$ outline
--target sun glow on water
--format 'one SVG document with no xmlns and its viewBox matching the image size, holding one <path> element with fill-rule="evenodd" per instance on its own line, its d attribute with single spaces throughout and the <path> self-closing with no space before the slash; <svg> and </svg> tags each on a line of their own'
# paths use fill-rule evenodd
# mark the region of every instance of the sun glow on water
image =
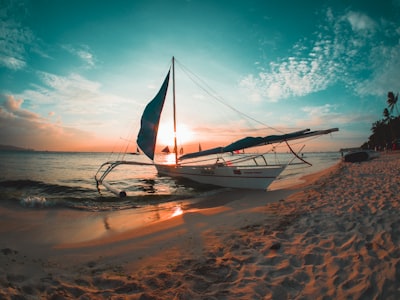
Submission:
<svg viewBox="0 0 400 300">
<path fill-rule="evenodd" d="M 168 165 L 176 164 L 175 163 L 175 153 L 168 153 L 170 154 L 166 154 L 163 158 L 163 163 L 167 164 Z"/>
<path fill-rule="evenodd" d="M 173 213 L 171 217 L 173 217 L 178 216 L 183 214 L 183 210 L 182 210 L 181 206 L 176 206 Z"/>
</svg>

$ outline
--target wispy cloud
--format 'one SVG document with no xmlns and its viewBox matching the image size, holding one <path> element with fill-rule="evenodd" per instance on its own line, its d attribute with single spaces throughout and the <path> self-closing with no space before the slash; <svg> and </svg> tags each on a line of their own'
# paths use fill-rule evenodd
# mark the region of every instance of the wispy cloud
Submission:
<svg viewBox="0 0 400 300">
<path fill-rule="evenodd" d="M 350 24 L 352 28 L 353 31 L 358 32 L 364 33 L 373 32 L 375 31 L 377 25 L 375 21 L 368 16 L 362 13 L 351 11 L 344 16 L 344 17 Z"/>
<path fill-rule="evenodd" d="M 342 111 L 338 105 L 324 104 L 325 105 L 307 106 L 300 109 L 305 114 L 297 115 L 296 118 L 296 125 L 300 127 L 337 127 L 339 124 L 341 128 L 348 126 L 346 124 L 352 124 L 356 123 L 365 122 L 366 116 L 361 116 L 358 114 L 346 114 Z"/>
<path fill-rule="evenodd" d="M 26 64 L 25 60 L 10 56 L 2 54 L 0 54 L 0 65 L 1 65 L 9 69 L 16 70 L 24 68 L 26 65 Z M 1 48 L 1 44 L 0 46 Z"/>
<path fill-rule="evenodd" d="M 85 93 L 89 92 L 90 93 L 97 93 L 101 85 L 97 82 L 92 81 L 87 79 L 80 75 L 75 73 L 72 73 L 67 76 L 62 76 L 46 72 L 37 71 L 37 74 L 42 81 L 45 85 L 66 95 L 69 96 L 84 92 Z"/>
<path fill-rule="evenodd" d="M 73 113 L 80 114 L 84 112 L 88 105 L 92 105 L 98 101 L 100 101 L 104 98 L 99 90 L 101 86 L 99 83 L 89 80 L 78 74 L 72 73 L 66 76 L 62 76 L 50 73 L 49 72 L 37 71 L 36 74 L 40 82 L 35 84 L 31 84 L 30 88 L 25 90 L 20 93 L 14 95 L 16 98 L 29 99 L 38 106 L 43 105 L 52 105 L 57 109 L 63 111 L 63 113 Z"/>
<path fill-rule="evenodd" d="M 378 45 L 371 49 L 371 64 L 374 65 L 374 69 L 371 73 L 370 77 L 363 81 L 359 82 L 355 85 L 355 91 L 360 95 L 386 95 L 389 90 L 394 90 L 399 89 L 400 67 L 400 43 L 394 46 Z"/>
<path fill-rule="evenodd" d="M 30 54 L 34 53 L 45 58 L 51 59 L 51 57 L 43 48 L 43 43 L 34 33 L 30 28 L 23 25 L 22 21 L 25 16 L 23 8 L 23 4 L 18 4 L 16 1 L 3 1 L 0 10 L 0 67 L 4 67 L 13 70 L 19 70 L 27 67 L 28 65 Z M 73 45 L 63 45 L 60 47 L 79 58 L 84 63 L 84 67 L 89 69 L 95 67 L 96 60 L 95 56 L 88 45 L 82 44 L 77 46 Z M 19 5 L 22 7 L 15 8 Z"/>
<path fill-rule="evenodd" d="M 259 101 L 263 99 L 267 101 L 274 102 L 291 97 L 299 97 L 323 90 L 339 82 L 343 83 L 349 90 L 358 95 L 376 95 L 384 90 L 393 89 L 389 84 L 393 84 L 394 78 L 400 78 L 400 68 L 399 33 L 395 33 L 398 26 L 390 22 L 384 22 L 378 23 L 367 15 L 359 12 L 351 11 L 335 16 L 332 10 L 328 9 L 325 15 L 325 21 L 319 25 L 313 39 L 300 41 L 294 45 L 291 50 L 292 55 L 273 62 L 269 62 L 267 66 L 260 64 L 260 71 L 257 75 L 251 74 L 245 76 L 240 83 L 241 87 L 246 89 L 253 99 Z M 359 75 L 369 74 L 369 78 L 363 82 L 359 82 Z M 391 36 L 386 35 L 384 40 L 383 35 L 390 32 Z"/>
<path fill-rule="evenodd" d="M 38 71 L 37 75 L 41 82 L 41 84 L 32 85 L 30 89 L 26 89 L 21 93 L 13 95 L 19 99 L 25 99 L 32 100 L 32 109 L 40 111 L 41 115 L 56 115 L 62 118 L 64 126 L 85 128 L 97 131 L 99 121 L 103 116 L 107 116 L 107 121 L 110 122 L 110 116 L 119 114 L 119 117 L 115 117 L 115 120 L 121 120 L 123 116 L 128 114 L 123 108 L 125 103 L 129 102 L 131 106 L 134 105 L 134 101 L 110 94 L 101 91 L 101 84 L 95 81 L 90 80 L 76 73 L 72 73 L 66 76 L 62 76 L 46 72 Z M 100 126 L 106 126 L 106 123 Z"/>
<path fill-rule="evenodd" d="M 34 34 L 29 28 L 25 27 L 16 19 L 14 6 L 17 4 L 12 1 L 3 1 L 0 10 L 0 51 L 0 66 L 14 70 L 18 70 L 24 68 L 26 65 L 26 45 L 30 45 L 34 44 L 35 38 Z"/>
<path fill-rule="evenodd" d="M 333 113 L 332 112 L 332 110 L 336 109 L 336 106 L 334 106 L 330 104 L 324 104 L 326 105 L 318 106 L 307 106 L 302 108 L 302 110 L 310 115 L 316 115 L 321 116 L 329 114 Z"/>
<path fill-rule="evenodd" d="M 95 65 L 95 61 L 96 63 L 95 57 L 90 48 L 88 45 L 81 45 L 77 46 L 69 45 L 63 45 L 62 48 L 66 50 L 70 53 L 76 56 L 84 62 L 86 68 L 93 68 Z"/>
<path fill-rule="evenodd" d="M 296 52 L 294 56 L 288 57 L 277 62 L 271 62 L 266 71 L 259 72 L 258 77 L 251 74 L 245 77 L 241 82 L 241 86 L 252 90 L 253 97 L 259 99 L 264 98 L 269 101 L 273 102 L 293 96 L 303 96 L 313 92 L 325 89 L 330 83 L 336 68 L 333 62 L 326 62 L 326 57 L 333 53 L 332 43 L 328 40 L 320 40 L 314 44 L 310 52 L 301 42 L 292 48 Z"/>
</svg>

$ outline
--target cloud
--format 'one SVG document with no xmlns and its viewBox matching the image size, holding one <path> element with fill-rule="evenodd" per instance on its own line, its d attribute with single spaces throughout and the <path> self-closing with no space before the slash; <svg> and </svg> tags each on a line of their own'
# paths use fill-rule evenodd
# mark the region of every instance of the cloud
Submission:
<svg viewBox="0 0 400 300">
<path fill-rule="evenodd" d="M 50 59 L 51 57 L 41 47 L 42 41 L 35 36 L 34 32 L 29 28 L 23 25 L 21 21 L 25 18 L 25 14 L 24 5 L 15 1 L 6 1 L 8 0 L 2 2 L 0 9 L 0 66 L 13 70 L 19 70 L 23 69 L 28 65 L 29 53 L 35 53 L 42 57 Z M 62 48 L 77 57 L 84 62 L 86 68 L 93 68 L 95 65 L 96 59 L 89 46 L 83 44 L 78 46 L 66 45 L 62 45 Z"/>
<path fill-rule="evenodd" d="M 99 89 L 101 85 L 97 82 L 91 81 L 76 73 L 72 73 L 67 76 L 61 76 L 54 74 L 46 72 L 38 71 L 37 74 L 44 84 L 49 87 L 53 89 L 64 93 L 67 95 L 71 95 L 70 93 L 74 94 L 78 92 L 79 93 L 84 91 L 87 92 L 96 93 Z"/>
<path fill-rule="evenodd" d="M 14 14 L 17 12 L 21 12 L 21 9 L 15 9 L 15 7 L 18 3 L 11 1 L 3 1 L 0 10 L 0 17 L 1 15 L 0 24 L 0 65 L 9 69 L 18 70 L 25 67 L 27 58 L 26 47 L 29 46 L 34 45 L 36 39 L 34 34 L 29 28 L 25 27 L 15 19 L 18 17 Z"/>
<path fill-rule="evenodd" d="M 345 16 L 345 17 L 351 25 L 353 31 L 360 32 L 364 32 L 375 31 L 375 29 L 377 25 L 370 17 L 364 14 L 358 12 L 350 11 Z"/>
<path fill-rule="evenodd" d="M 285 58 L 277 62 L 271 62 L 266 71 L 261 72 L 256 76 L 249 74 L 242 79 L 240 86 L 252 91 L 253 99 L 260 99 L 263 97 L 269 101 L 273 102 L 293 96 L 304 96 L 310 93 L 323 90 L 330 84 L 334 73 L 337 67 L 331 62 L 325 59 L 333 54 L 334 49 L 331 41 L 322 39 L 314 43 L 310 51 L 300 42 L 293 47 L 296 55 Z"/>
<path fill-rule="evenodd" d="M 88 79 L 76 73 L 72 73 L 66 76 L 62 76 L 47 72 L 39 71 L 36 74 L 40 80 L 39 84 L 32 84 L 30 88 L 14 95 L 14 98 L 28 100 L 32 110 L 39 112 L 43 116 L 50 119 L 53 115 L 57 115 L 57 121 L 65 127 L 83 129 L 87 131 L 97 132 L 101 135 L 111 135 L 110 131 L 114 128 L 122 128 L 132 119 L 132 112 L 125 109 L 128 102 L 130 107 L 134 107 L 135 103 L 133 100 L 102 92 L 100 83 Z"/>
<path fill-rule="evenodd" d="M 33 85 L 31 89 L 28 89 L 17 95 L 19 98 L 31 100 L 38 105 L 42 104 L 53 105 L 52 110 L 56 109 L 63 112 L 64 115 L 69 113 L 77 115 L 87 113 L 87 108 L 95 106 L 96 110 L 92 110 L 92 114 L 107 109 L 103 106 L 109 107 L 110 102 L 106 100 L 107 95 L 103 95 L 100 90 L 101 84 L 97 82 L 89 80 L 82 76 L 76 73 L 72 73 L 66 76 L 62 76 L 47 72 L 37 71 L 36 73 L 41 82 L 41 85 L 37 84 Z M 116 101 L 115 96 L 108 96 Z"/>
<path fill-rule="evenodd" d="M 399 89 L 400 67 L 400 43 L 395 46 L 391 47 L 380 45 L 371 50 L 371 63 L 374 63 L 374 70 L 370 77 L 356 84 L 356 92 L 362 96 L 372 95 L 381 96 L 385 96 L 389 90 L 394 90 Z"/>
<path fill-rule="evenodd" d="M 64 116 L 71 115 L 79 115 L 87 113 L 87 108 L 96 104 L 101 103 L 104 97 L 101 94 L 99 90 L 100 84 L 89 80 L 77 74 L 73 73 L 67 76 L 61 76 L 47 72 L 37 71 L 36 74 L 40 81 L 38 84 L 31 84 L 30 88 L 14 95 L 16 98 L 30 101 L 36 110 L 42 111 L 46 116 L 51 110 L 54 114 L 58 112 Z M 97 109 L 92 111 L 91 115 L 99 111 Z M 95 106 L 102 108 L 101 104 L 100 106 Z M 43 111 L 47 108 L 47 111 Z"/>
<path fill-rule="evenodd" d="M 81 45 L 77 47 L 75 47 L 71 45 L 63 45 L 62 48 L 66 50 L 70 53 L 76 56 L 82 60 L 87 68 L 91 68 L 95 66 L 95 58 L 88 45 Z"/>
<path fill-rule="evenodd" d="M 26 62 L 24 60 L 14 57 L 9 56 L 2 54 L 0 54 L 0 65 L 1 65 L 9 69 L 16 70 L 22 69 L 26 66 Z M 0 46 L 1 48 L 1 44 L 0 42 Z"/>
<path fill-rule="evenodd" d="M 359 114 L 344 114 L 341 110 L 339 113 L 339 105 L 325 104 L 318 106 L 306 106 L 300 109 L 305 113 L 296 116 L 296 125 L 301 128 L 306 127 L 320 127 L 318 126 L 327 127 L 338 127 L 343 128 L 348 126 L 348 124 L 364 122 L 367 116 L 365 115 L 360 116 Z"/>
<path fill-rule="evenodd" d="M 22 99 L 15 99 L 13 96 L 9 95 L 2 95 L 2 98 L 6 98 L 3 102 L 3 106 L 7 112 L 11 114 L 13 117 L 26 119 L 37 120 L 39 119 L 39 115 L 37 115 L 37 114 L 21 108 L 23 101 Z"/>
<path fill-rule="evenodd" d="M 12 96 L 6 96 L 6 98 L 4 102 L 4 106 L 8 111 L 13 112 L 19 110 L 21 105 L 23 101 L 22 99 L 17 100 Z"/>
<path fill-rule="evenodd" d="M 316 115 L 321 116 L 326 115 L 331 113 L 332 109 L 334 109 L 337 107 L 330 104 L 324 104 L 326 105 L 318 106 L 307 106 L 302 108 L 302 110 L 310 115 Z"/>
<path fill-rule="evenodd" d="M 6 95 L 2 94 L 0 97 L 0 139 L 3 144 L 13 145 L 43 150 L 75 150 L 75 145 L 87 144 L 94 140 L 92 135 L 82 130 L 63 126 L 57 123 L 52 123 L 47 120 L 36 113 L 22 108 L 23 103 L 23 99 L 17 99 L 11 95 Z"/>
<path fill-rule="evenodd" d="M 350 11 L 340 15 L 335 15 L 332 9 L 328 9 L 325 13 L 325 20 L 317 25 L 318 29 L 311 39 L 302 39 L 292 46 L 289 56 L 270 62 L 266 65 L 262 63 L 259 64 L 260 73 L 244 75 L 240 83 L 240 87 L 244 88 L 253 101 L 263 101 L 275 102 L 292 97 L 302 97 L 316 92 L 325 90 L 338 83 L 342 84 L 351 92 L 356 95 L 377 95 L 384 90 L 392 90 L 395 79 L 400 77 L 400 34 L 397 26 L 394 22 L 384 21 L 376 22 L 366 14 L 354 11 Z M 354 33 L 349 33 L 350 29 Z"/>
</svg>

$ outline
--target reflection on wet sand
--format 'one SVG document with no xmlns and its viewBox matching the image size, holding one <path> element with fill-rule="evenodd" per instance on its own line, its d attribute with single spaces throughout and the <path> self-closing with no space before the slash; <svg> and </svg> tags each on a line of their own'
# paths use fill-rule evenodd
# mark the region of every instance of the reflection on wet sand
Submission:
<svg viewBox="0 0 400 300">
<path fill-rule="evenodd" d="M 163 221 L 182 215 L 184 212 L 184 202 L 178 203 L 168 203 L 151 206 L 133 210 L 127 210 L 111 212 L 102 212 L 94 214 L 86 214 L 82 217 L 82 212 L 70 212 L 67 217 L 63 218 L 58 217 L 57 220 L 58 230 L 51 235 L 45 228 L 42 232 L 46 231 L 47 239 L 59 244 L 68 245 L 88 242 L 102 239 L 114 234 L 119 234 L 133 230 L 155 223 Z M 71 213 L 74 219 L 71 223 Z M 48 222 L 46 226 L 53 227 Z"/>
</svg>

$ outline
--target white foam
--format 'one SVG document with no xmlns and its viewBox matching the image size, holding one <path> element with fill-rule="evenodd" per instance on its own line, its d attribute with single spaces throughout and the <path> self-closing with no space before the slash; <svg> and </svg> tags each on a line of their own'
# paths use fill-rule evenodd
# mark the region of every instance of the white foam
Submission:
<svg viewBox="0 0 400 300">
<path fill-rule="evenodd" d="M 49 204 L 48 203 L 45 197 L 39 196 L 28 196 L 22 199 L 21 198 L 21 203 L 23 206 L 30 207 L 45 207 Z"/>
</svg>

